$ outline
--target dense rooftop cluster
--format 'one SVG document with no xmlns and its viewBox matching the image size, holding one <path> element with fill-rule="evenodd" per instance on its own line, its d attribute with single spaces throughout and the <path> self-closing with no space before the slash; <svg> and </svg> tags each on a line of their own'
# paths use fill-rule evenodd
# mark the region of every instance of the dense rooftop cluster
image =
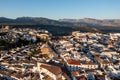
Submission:
<svg viewBox="0 0 120 80">
<path fill-rule="evenodd" d="M 120 78 L 120 33 L 111 33 L 107 34 L 97 33 L 84 33 L 77 31 L 73 32 L 70 36 L 63 36 L 56 40 L 56 38 L 52 38 L 51 34 L 48 31 L 39 29 L 33 29 L 27 28 L 23 29 L 19 28 L 15 28 L 8 30 L 5 35 L 0 35 L 0 39 L 2 40 L 9 41 L 10 43 L 5 45 L 1 44 L 0 43 L 0 47 L 6 46 L 10 44 L 11 43 L 14 44 L 18 43 L 19 39 L 22 45 L 19 46 L 17 45 L 14 47 L 7 49 L 0 48 L 0 79 L 11 80 L 102 80 L 111 80 L 109 79 L 115 80 L 119 80 Z M 27 41 L 29 42 L 29 44 L 25 44 L 23 43 Z"/>
<path fill-rule="evenodd" d="M 34 29 L 26 28 L 12 28 L 14 29 L 10 29 L 6 34 L 7 35 L 1 36 L 0 35 L 0 39 L 2 39 L 12 42 L 17 42 L 17 40 L 22 39 L 23 40 L 36 42 L 37 41 L 37 37 L 39 37 L 43 34 L 48 34 L 48 31 L 39 29 L 38 30 Z M 48 37 L 47 35 L 46 37 Z"/>
<path fill-rule="evenodd" d="M 101 73 L 102 73 L 101 76 L 104 77 L 104 80 L 108 79 L 109 80 L 109 78 L 117 80 L 116 79 L 120 80 L 120 47 L 120 43 L 119 38 L 120 40 L 120 34 L 118 33 L 103 34 L 101 33 L 82 33 L 78 31 L 74 31 L 71 36 L 64 36 L 61 40 L 55 41 L 52 42 L 52 43 L 54 46 L 54 48 L 63 60 L 65 63 L 65 65 L 70 72 L 71 72 L 71 76 L 73 76 L 73 79 L 77 79 L 79 77 L 83 76 L 88 79 L 87 75 L 88 76 L 91 72 L 91 79 L 96 79 L 95 76 L 97 76 Z M 93 70 L 88 73 L 86 72 L 90 70 Z M 76 75 L 74 74 L 75 72 L 76 74 Z M 80 73 L 83 72 L 85 73 Z M 92 77 L 93 76 L 95 77 Z"/>
</svg>

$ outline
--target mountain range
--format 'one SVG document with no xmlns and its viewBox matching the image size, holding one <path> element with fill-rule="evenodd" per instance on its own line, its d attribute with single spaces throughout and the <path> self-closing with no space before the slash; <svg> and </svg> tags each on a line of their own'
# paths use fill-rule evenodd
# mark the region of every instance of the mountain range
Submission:
<svg viewBox="0 0 120 80">
<path fill-rule="evenodd" d="M 120 32 L 120 19 L 102 19 L 104 20 L 90 18 L 76 19 L 62 19 L 56 20 L 40 17 L 19 17 L 15 19 L 6 18 L 4 17 L 0 17 L 0 24 L 5 25 L 10 25 L 14 26 L 23 25 L 28 27 L 28 25 L 32 25 L 33 28 L 33 25 L 39 25 L 40 28 L 42 26 L 43 29 L 48 29 L 46 30 L 53 32 L 54 34 L 54 32 L 59 34 L 64 33 L 69 33 L 67 32 L 78 30 L 83 31 L 87 31 L 94 32 L 92 31 L 112 32 Z"/>
<path fill-rule="evenodd" d="M 120 25 L 120 19 L 102 19 L 104 20 L 96 19 L 89 18 L 79 19 L 63 19 L 55 20 L 46 18 L 38 17 L 19 17 L 15 19 L 11 19 L 3 17 L 0 17 L 0 23 L 19 23 L 17 24 L 21 23 L 25 23 L 36 24 L 40 24 L 55 25 L 70 26 L 90 26 L 95 27 L 102 26 L 106 26 L 119 27 Z"/>
<path fill-rule="evenodd" d="M 116 26 L 114 27 L 120 26 L 120 19 L 104 19 L 102 20 L 89 18 L 85 18 L 83 19 L 61 19 L 58 21 L 65 22 L 69 22 L 74 24 L 75 25 L 87 24 L 93 26 L 97 26 L 95 27 L 100 26 Z"/>
</svg>

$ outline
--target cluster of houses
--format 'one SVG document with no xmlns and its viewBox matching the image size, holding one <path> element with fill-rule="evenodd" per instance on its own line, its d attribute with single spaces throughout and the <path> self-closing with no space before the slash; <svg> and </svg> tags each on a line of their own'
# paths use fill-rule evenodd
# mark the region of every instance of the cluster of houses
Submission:
<svg viewBox="0 0 120 80">
<path fill-rule="evenodd" d="M 35 42 L 39 39 L 38 38 L 44 39 L 48 39 L 49 41 L 50 37 L 50 33 L 46 30 L 39 29 L 27 28 L 13 28 L 9 30 L 8 30 L 5 35 L 3 35 L 1 36 L 0 34 L 0 39 L 5 40 L 12 43 L 15 42 L 17 42 L 19 39 L 28 41 Z"/>
<path fill-rule="evenodd" d="M 46 63 L 52 59 L 55 55 L 55 54 L 49 46 L 44 42 L 40 41 L 36 43 L 19 46 L 17 46 L 13 48 L 2 50 L 0 50 L 0 80 L 41 80 L 40 77 L 42 75 L 38 70 L 37 63 L 42 62 L 42 63 Z M 18 38 L 19 39 L 30 41 L 36 42 L 37 38 L 38 38 L 42 39 L 47 40 L 45 39 L 50 40 L 50 33 L 46 30 L 37 29 L 25 28 L 13 28 L 6 31 L 6 34 L 2 35 L 0 35 L 0 39 L 10 41 L 17 42 Z M 45 78 L 46 76 L 41 77 L 43 78 L 43 77 Z M 2 46 L 1 44 L 0 47 Z"/>
<path fill-rule="evenodd" d="M 11 79 L 15 80 L 26 79 L 24 80 L 28 79 L 29 80 L 33 78 L 33 79 L 37 80 L 38 79 L 39 75 L 40 74 L 37 74 L 35 70 L 35 66 L 37 65 L 37 60 L 36 62 L 37 58 L 39 62 L 40 58 L 34 57 L 35 56 L 30 56 L 31 52 L 32 52 L 36 49 L 37 49 L 41 48 L 39 47 L 43 45 L 42 43 L 39 43 L 35 45 L 28 45 L 20 47 L 14 48 L 10 50 L 5 50 L 7 51 L 3 50 L 5 51 L 0 51 L 1 55 L 0 53 L 0 64 L 1 62 L 0 67 L 0 75 L 6 77 L 6 79 L 11 80 Z M 37 55 L 36 53 L 36 56 L 40 54 L 39 52 Z M 37 75 L 38 77 L 36 77 Z M 34 78 L 33 77 L 34 75 Z"/>
<path fill-rule="evenodd" d="M 103 80 L 110 79 L 108 78 L 115 79 L 119 79 L 120 77 L 120 51 L 119 53 L 120 45 L 120 40 L 119 42 L 120 37 L 120 33 L 111 33 L 107 34 L 97 33 L 83 33 L 78 31 L 74 31 L 71 36 L 65 36 L 60 40 L 51 42 L 54 46 L 54 48 L 65 63 L 65 65 L 70 72 L 71 72 L 71 76 L 75 73 L 77 72 L 77 75 L 80 75 L 73 79 L 77 80 L 79 78 L 77 77 L 85 76 L 88 80 L 87 75 L 88 77 L 89 73 L 94 73 L 90 76 L 95 76 L 96 76 L 97 73 L 102 73 L 101 76 L 105 78 Z M 92 71 L 88 73 L 86 72 L 90 70 Z M 93 78 L 92 80 L 96 80 L 95 79 L 94 77 Z M 85 74 L 80 74 L 82 72 Z"/>
<path fill-rule="evenodd" d="M 48 39 L 48 42 L 41 42 L 25 45 L 7 50 L 0 50 L 0 79 L 13 80 L 111 80 L 120 80 L 120 34 L 118 33 L 111 33 L 107 34 L 97 33 L 84 33 L 77 31 L 73 32 L 72 35 L 68 36 L 64 36 L 57 40 L 50 40 L 50 36 L 48 31 L 44 30 L 38 30 L 26 28 L 25 29 L 17 28 L 13 28 L 5 35 L 1 36 L 0 38 L 5 39 L 9 39 L 14 37 L 14 40 L 17 40 L 17 38 L 20 38 L 24 40 L 31 40 L 34 42 L 36 41 L 37 37 L 39 37 L 44 40 L 44 39 Z"/>
<path fill-rule="evenodd" d="M 0 76 L 1 76 L 7 80 L 53 80 L 53 79 L 57 80 L 58 79 L 54 77 L 58 74 L 56 72 L 57 69 L 61 70 L 61 74 L 63 74 L 61 68 L 53 65 L 52 64 L 48 64 L 48 62 L 53 61 L 51 60 L 55 61 L 54 57 L 56 57 L 56 53 L 53 51 L 52 50 L 46 43 L 45 43 L 40 42 L 36 44 L 32 44 L 20 47 L 14 48 L 10 50 L 8 50 L 0 51 Z M 39 64 L 43 64 L 44 65 L 50 66 L 50 68 L 45 66 L 43 66 L 44 69 L 41 69 L 42 67 L 42 65 L 40 67 Z M 47 70 L 48 68 L 49 73 L 52 73 L 50 74 L 49 74 L 45 72 L 44 71 L 45 68 Z M 53 73 L 54 76 L 51 76 L 52 74 Z M 60 78 L 62 78 L 61 76 Z M 51 69 L 52 68 L 54 69 Z"/>
</svg>

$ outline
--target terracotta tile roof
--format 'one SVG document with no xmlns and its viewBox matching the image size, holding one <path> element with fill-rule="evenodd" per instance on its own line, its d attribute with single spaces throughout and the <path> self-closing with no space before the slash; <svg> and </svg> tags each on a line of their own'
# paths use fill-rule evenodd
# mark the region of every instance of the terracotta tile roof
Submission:
<svg viewBox="0 0 120 80">
<path fill-rule="evenodd" d="M 59 67 L 46 64 L 41 64 L 40 67 L 47 69 L 47 70 L 56 75 L 57 75 L 61 73 L 62 73 L 61 67 L 60 69 Z"/>
<path fill-rule="evenodd" d="M 77 71 L 73 71 L 72 73 L 71 71 L 72 76 L 79 76 L 81 74 Z"/>
<path fill-rule="evenodd" d="M 69 59 L 67 61 L 68 64 L 77 65 L 81 65 L 80 61 L 79 60 L 75 60 Z"/>
</svg>

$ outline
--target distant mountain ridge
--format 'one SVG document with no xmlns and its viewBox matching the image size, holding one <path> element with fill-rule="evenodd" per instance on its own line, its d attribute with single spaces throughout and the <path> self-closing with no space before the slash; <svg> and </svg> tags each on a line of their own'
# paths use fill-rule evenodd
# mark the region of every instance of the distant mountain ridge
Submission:
<svg viewBox="0 0 120 80">
<path fill-rule="evenodd" d="M 38 24 L 53 25 L 68 26 L 90 26 L 95 27 L 102 26 L 106 26 L 119 27 L 120 25 L 120 19 L 104 19 L 102 20 L 89 18 L 79 19 L 64 19 L 54 20 L 46 18 L 38 17 L 19 17 L 15 19 L 11 19 L 3 17 L 0 17 L 0 23 L 21 23 L 25 24 L 23 23 Z"/>
<path fill-rule="evenodd" d="M 112 27 L 116 26 L 116 27 L 120 26 L 120 19 L 104 19 L 102 20 L 89 18 L 86 18 L 82 19 L 61 19 L 58 21 L 64 22 L 68 22 L 78 25 L 83 24 L 81 23 L 88 24 L 93 26 L 97 26 L 95 27 L 100 26 L 114 26 Z"/>
<path fill-rule="evenodd" d="M 24 23 L 39 24 L 52 24 L 50 25 L 58 24 L 60 22 L 53 20 L 49 19 L 40 17 L 19 17 L 15 19 L 11 19 L 3 17 L 0 17 L 0 23 L 19 23 L 17 24 L 21 23 L 25 24 Z"/>
<path fill-rule="evenodd" d="M 70 34 L 72 31 L 76 31 L 77 29 L 77 31 L 86 32 L 105 32 L 105 33 L 109 32 L 107 33 L 112 32 L 120 32 L 120 19 L 106 19 L 102 20 L 89 18 L 79 19 L 62 19 L 56 20 L 40 17 L 19 17 L 15 19 L 6 18 L 4 17 L 0 17 L 0 27 L 2 27 L 2 25 L 9 25 L 13 27 L 24 28 L 26 27 L 31 28 L 38 28 L 38 27 L 42 29 L 48 30 L 50 32 L 55 35 L 60 35 L 58 36 Z"/>
</svg>

